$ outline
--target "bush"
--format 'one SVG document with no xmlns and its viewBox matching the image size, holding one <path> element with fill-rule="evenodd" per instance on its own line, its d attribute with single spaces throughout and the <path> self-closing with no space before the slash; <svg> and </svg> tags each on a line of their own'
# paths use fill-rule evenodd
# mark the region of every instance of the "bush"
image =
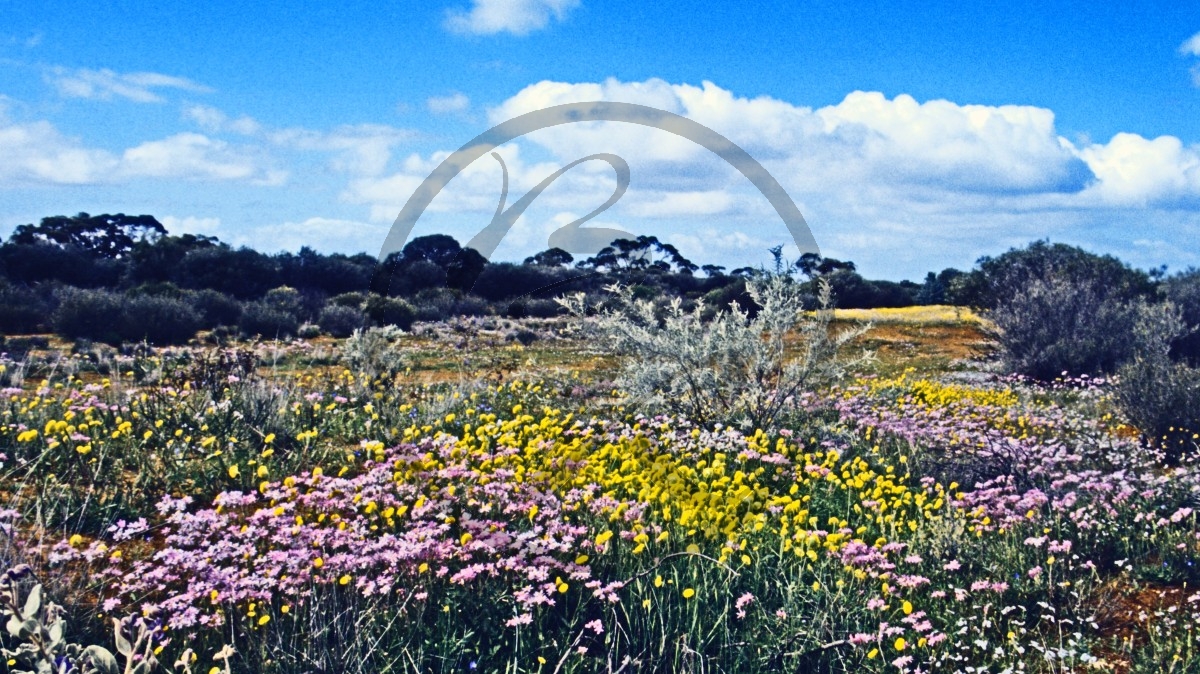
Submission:
<svg viewBox="0 0 1200 674">
<path fill-rule="evenodd" d="M 1200 326 L 1200 270 L 1191 269 L 1166 280 L 1163 286 L 1165 297 L 1177 307 L 1185 324 L 1189 326 Z M 1194 367 L 1200 367 L 1200 331 L 1194 331 L 1179 337 L 1172 342 L 1171 354 L 1174 359 L 1184 360 Z"/>
<path fill-rule="evenodd" d="M 1172 361 L 1170 346 L 1180 338 L 1194 333 L 1185 324 L 1180 310 L 1171 303 L 1144 308 L 1136 329 L 1137 355 L 1121 367 L 1114 393 L 1118 404 L 1125 415 L 1150 443 L 1162 449 L 1170 462 L 1177 462 L 1185 450 L 1194 446 L 1193 433 L 1200 433 L 1200 370 L 1185 363 Z"/>
<path fill-rule="evenodd" d="M 322 332 L 320 325 L 313 323 L 305 323 L 300 325 L 297 331 L 297 337 L 304 339 L 312 339 L 320 336 Z"/>
<path fill-rule="evenodd" d="M 185 343 L 195 335 L 202 325 L 201 316 L 191 305 L 181 299 L 165 296 L 147 296 L 128 298 L 123 309 L 121 319 L 121 336 L 125 341 L 145 341 L 158 345 Z"/>
<path fill-rule="evenodd" d="M 1094 281 L 1058 275 L 1030 278 L 1024 286 L 985 314 L 994 324 L 991 334 L 999 342 L 1005 367 L 1010 371 L 1049 382 L 1062 374 L 1111 374 L 1134 353 L 1133 330 L 1142 302 L 1113 296 L 1106 287 Z"/>
<path fill-rule="evenodd" d="M 385 327 L 355 330 L 341 345 L 342 357 L 347 366 L 357 372 L 365 373 L 372 380 L 382 375 L 393 376 L 405 367 L 406 361 L 395 344 L 404 333 L 394 325 Z"/>
<path fill-rule="evenodd" d="M 203 327 L 211 329 L 220 326 L 236 326 L 241 318 L 242 310 L 242 304 L 232 297 L 211 289 L 205 289 L 196 293 L 192 300 L 192 304 L 200 314 Z"/>
<path fill-rule="evenodd" d="M 601 344 L 626 357 L 618 382 L 635 402 L 656 410 L 682 415 L 704 425 L 716 422 L 737 423 L 745 427 L 772 429 L 793 397 L 842 377 L 845 365 L 837 356 L 838 349 L 866 329 L 849 330 L 833 336 L 830 330 L 832 300 L 828 284 L 821 283 L 817 311 L 805 312 L 804 291 L 792 279 L 779 274 L 749 281 L 746 289 L 761 310 L 753 317 L 736 305 L 720 311 L 705 325 L 703 301 L 686 313 L 679 298 L 670 303 L 661 317 L 654 302 L 634 299 L 628 287 L 609 287 L 616 297 L 615 308 L 601 310 L 590 325 Z M 581 294 L 561 301 L 574 316 L 582 317 L 588 312 Z M 799 356 L 793 360 L 785 358 L 785 336 L 798 336 Z"/>
<path fill-rule="evenodd" d="M 488 304 L 486 300 L 474 295 L 467 295 L 453 303 L 451 310 L 451 314 L 459 316 L 486 316 L 492 314 L 492 307 Z"/>
<path fill-rule="evenodd" d="M 322 310 L 318 322 L 322 330 L 334 337 L 341 338 L 349 337 L 354 331 L 364 327 L 365 317 L 362 311 L 355 308 L 345 306 L 331 305 Z"/>
<path fill-rule="evenodd" d="M 122 328 L 123 303 L 122 298 L 117 294 L 101 290 L 86 290 L 70 289 L 63 292 L 59 305 L 53 316 L 54 331 L 61 336 L 70 339 L 84 338 L 116 345 L 122 342 Z"/>
<path fill-rule="evenodd" d="M 333 296 L 328 300 L 328 304 L 345 307 L 349 307 L 357 309 L 362 308 L 363 304 L 367 301 L 367 295 L 361 292 L 347 292 Z"/>
<path fill-rule="evenodd" d="M 403 300 L 395 298 L 390 298 L 377 294 L 371 294 L 365 304 L 365 313 L 372 323 L 378 326 L 384 326 L 393 325 L 405 331 L 410 330 L 416 317 L 415 311 L 411 304 Z"/>
<path fill-rule="evenodd" d="M 268 338 L 280 338 L 296 334 L 299 326 L 299 321 L 295 315 L 281 310 L 264 302 L 250 302 L 245 305 L 238 326 L 246 337 L 257 335 Z"/>
<path fill-rule="evenodd" d="M 51 322 L 52 307 L 50 302 L 35 290 L 27 287 L 3 285 L 0 289 L 0 334 L 27 334 L 39 332 Z"/>
<path fill-rule="evenodd" d="M 1110 374 L 1133 355 L 1135 326 L 1139 312 L 1154 293 L 1147 274 L 1129 268 L 1115 258 L 1096 256 L 1074 247 L 1037 242 L 1026 249 L 1011 251 L 995 259 L 983 258 L 980 270 L 970 276 L 978 287 L 972 291 L 994 326 L 992 336 L 999 342 L 1007 369 L 1048 382 L 1061 375 Z"/>
</svg>

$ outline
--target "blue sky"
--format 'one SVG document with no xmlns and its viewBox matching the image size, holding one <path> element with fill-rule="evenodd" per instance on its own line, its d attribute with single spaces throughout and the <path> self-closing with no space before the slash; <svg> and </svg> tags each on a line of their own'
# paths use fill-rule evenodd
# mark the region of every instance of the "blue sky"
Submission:
<svg viewBox="0 0 1200 674">
<path fill-rule="evenodd" d="M 155 214 L 174 231 L 196 231 L 268 251 L 310 245 L 324 251 L 377 253 L 390 224 L 417 184 L 448 153 L 496 122 L 546 105 L 599 98 L 654 105 L 690 117 L 733 139 L 767 166 L 801 208 L 824 254 L 855 260 L 867 276 L 900 279 L 949 266 L 969 267 L 976 258 L 1045 237 L 1115 254 L 1141 267 L 1200 265 L 1196 241 L 1200 220 L 1200 4 L 1181 2 L 1099 7 L 1092 3 L 801 3 L 788 7 L 548 0 L 467 0 L 335 8 L 316 3 L 220 3 L 180 8 L 140 2 L 40 4 L 0 0 L 0 233 L 52 214 L 118 212 Z M 787 233 L 764 199 L 720 161 L 662 132 L 609 123 L 539 132 L 500 148 L 511 176 L 510 203 L 559 167 L 588 153 L 613 151 L 629 161 L 630 193 L 593 223 L 661 236 L 697 262 L 736 266 L 766 262 L 765 248 L 787 241 Z M 590 161 L 558 180 L 517 223 L 496 256 L 515 260 L 544 248 L 548 233 L 603 203 L 615 183 L 608 166 Z M 449 185 L 420 221 L 416 234 L 447 230 L 464 242 L 489 221 L 499 193 L 500 166 L 485 156 Z"/>
</svg>

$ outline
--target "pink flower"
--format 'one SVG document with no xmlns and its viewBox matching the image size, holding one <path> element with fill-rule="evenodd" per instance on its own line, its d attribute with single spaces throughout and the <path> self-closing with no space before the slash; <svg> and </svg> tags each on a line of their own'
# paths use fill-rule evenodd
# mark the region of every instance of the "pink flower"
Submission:
<svg viewBox="0 0 1200 674">
<path fill-rule="evenodd" d="M 1042 574 L 1043 570 L 1041 566 L 1036 566 L 1028 570 L 1027 575 L 1032 579 L 1036 579 Z"/>
<path fill-rule="evenodd" d="M 596 635 L 601 635 L 604 631 L 601 621 L 598 619 L 585 623 L 585 628 L 592 630 Z"/>
<path fill-rule="evenodd" d="M 956 571 L 961 568 L 961 564 L 956 560 L 951 560 L 951 561 L 943 565 L 943 569 L 951 572 Z"/>
<path fill-rule="evenodd" d="M 509 627 L 516 627 L 520 625 L 527 625 L 532 623 L 532 615 L 529 613 L 525 613 L 508 620 L 505 624 Z"/>
</svg>

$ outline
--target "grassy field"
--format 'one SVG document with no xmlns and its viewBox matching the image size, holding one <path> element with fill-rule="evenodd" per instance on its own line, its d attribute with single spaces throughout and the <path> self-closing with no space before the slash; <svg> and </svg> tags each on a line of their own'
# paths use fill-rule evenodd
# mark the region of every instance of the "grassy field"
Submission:
<svg viewBox="0 0 1200 674">
<path fill-rule="evenodd" d="M 1167 466 L 1116 413 L 1105 386 L 1083 381 L 1036 385 L 996 375 L 981 322 L 969 313 L 937 308 L 838 313 L 835 330 L 868 320 L 875 327 L 848 347 L 877 355 L 840 385 L 793 401 L 780 425 L 771 429 L 702 426 L 682 417 L 642 417 L 619 391 L 620 362 L 561 320 L 517 322 L 477 318 L 353 344 L 330 339 L 159 350 L 137 354 L 54 343 L 3 362 L 0 491 L 6 569 L 0 589 L 8 613 L 22 616 L 3 638 L 9 670 L 34 670 L 41 661 L 103 664 L 91 644 L 111 649 L 123 669 L 207 672 L 1030 671 L 1200 672 L 1194 629 L 1200 613 L 1196 559 L 1199 473 L 1190 465 Z M 36 582 L 43 586 L 41 602 L 25 603 Z"/>
</svg>

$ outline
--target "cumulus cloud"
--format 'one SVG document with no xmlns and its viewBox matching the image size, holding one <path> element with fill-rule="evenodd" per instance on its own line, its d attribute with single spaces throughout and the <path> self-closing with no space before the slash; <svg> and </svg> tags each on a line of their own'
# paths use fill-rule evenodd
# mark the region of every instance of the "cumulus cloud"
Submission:
<svg viewBox="0 0 1200 674">
<path fill-rule="evenodd" d="M 377 251 L 386 236 L 387 228 L 381 224 L 334 218 L 312 217 L 299 222 L 286 222 L 250 228 L 244 235 L 249 245 L 261 251 L 296 251 L 305 246 L 326 253 L 356 254 L 365 251 Z"/>
<path fill-rule="evenodd" d="M 568 12 L 580 5 L 579 0 L 472 0 L 470 9 L 455 8 L 447 12 L 445 27 L 453 32 L 461 34 L 490 35 L 505 32 L 520 36 L 545 28 L 551 18 L 562 22 Z"/>
<path fill-rule="evenodd" d="M 164 100 L 155 90 L 162 89 L 173 89 L 197 93 L 210 93 L 212 89 L 185 78 L 150 72 L 118 73 L 108 69 L 71 69 L 60 67 L 52 67 L 45 72 L 45 79 L 64 96 L 68 97 L 101 100 L 120 98 L 141 103 L 158 103 Z"/>
<path fill-rule="evenodd" d="M 1137 134 L 1119 133 L 1106 144 L 1094 144 L 1081 149 L 1080 154 L 1099 180 L 1088 192 L 1107 203 L 1138 206 L 1144 206 L 1151 203 L 1200 198 L 1200 147 L 1184 147 L 1180 139 L 1169 136 L 1147 139 Z"/>
<path fill-rule="evenodd" d="M 554 104 L 601 100 L 637 103 L 684 115 L 724 135 L 755 156 L 779 180 L 807 218 L 823 250 L 887 268 L 920 268 L 931 250 L 964 252 L 957 264 L 968 265 L 979 255 L 1047 236 L 1092 230 L 1125 242 L 1118 232 L 1135 208 L 1140 221 L 1147 211 L 1168 213 L 1200 203 L 1200 149 L 1171 136 L 1152 138 L 1120 133 L 1105 142 L 1068 140 L 1057 132 L 1053 110 L 1029 105 L 982 105 L 853 91 L 836 104 L 813 108 L 765 96 L 745 98 L 712 83 L 674 84 L 657 79 L 629 83 L 611 79 L 601 82 L 537 82 L 487 111 L 491 125 Z M 698 145 L 658 129 L 618 122 L 583 122 L 537 130 L 498 149 L 509 167 L 510 203 L 565 164 L 598 152 L 616 153 L 630 163 L 631 179 L 628 193 L 602 217 L 616 228 L 659 235 L 702 261 L 787 241 L 787 232 L 765 199 L 733 168 Z M 529 239 L 528 249 L 514 252 L 519 257 L 543 246 L 539 236 L 568 214 L 577 217 L 607 200 L 615 184 L 611 168 L 597 160 L 572 168 L 535 202 L 500 251 Z M 419 184 L 449 152 L 406 158 L 396 170 L 350 183 L 342 199 L 370 206 L 372 222 L 392 220 Z M 485 156 L 463 170 L 430 205 L 430 214 L 455 212 L 482 228 L 495 208 L 501 178 L 498 164 Z M 721 224 L 713 233 L 697 234 L 697 225 Z"/>
<path fill-rule="evenodd" d="M 374 176 L 384 172 L 391 158 L 394 147 L 413 138 L 413 132 L 385 125 L 367 124 L 341 126 L 329 131 L 320 131 L 298 128 L 283 129 L 269 133 L 270 141 L 280 147 L 300 150 L 331 153 L 330 165 L 335 171 L 361 176 Z"/>
<path fill-rule="evenodd" d="M 456 113 L 465 111 L 470 106 L 470 101 L 468 97 L 460 92 L 455 92 L 445 96 L 427 98 L 426 106 L 432 112 L 438 114 Z"/>
</svg>

